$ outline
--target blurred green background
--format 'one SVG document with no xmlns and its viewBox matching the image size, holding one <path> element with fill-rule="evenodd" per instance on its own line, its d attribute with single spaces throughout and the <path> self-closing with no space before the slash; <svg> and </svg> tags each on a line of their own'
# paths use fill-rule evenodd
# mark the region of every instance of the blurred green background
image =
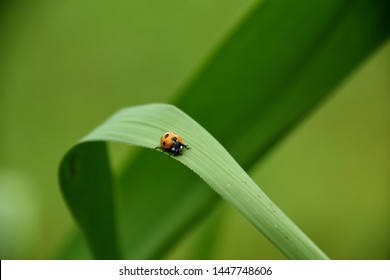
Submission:
<svg viewBox="0 0 390 280">
<path fill-rule="evenodd" d="M 62 156 L 75 142 L 120 108 L 152 102 L 168 102 L 202 66 L 210 55 L 257 1 L 252 0 L 184 1 L 117 1 L 110 3 L 103 1 L 57 1 L 39 0 L 0 4 L 0 236 L 0 259 L 51 259 L 66 243 L 75 226 L 60 193 L 57 178 L 58 165 Z M 390 121 L 390 42 L 387 42 L 342 83 L 327 100 L 250 172 L 252 177 L 285 213 L 333 259 L 390 259 Z M 217 219 L 219 224 L 218 239 L 212 250 L 212 257 L 222 259 L 285 258 L 247 222 L 226 204 L 222 203 L 205 224 Z M 175 247 L 169 258 L 180 257 L 181 251 L 191 249 L 191 240 L 198 237 L 204 225 L 200 226 Z"/>
</svg>

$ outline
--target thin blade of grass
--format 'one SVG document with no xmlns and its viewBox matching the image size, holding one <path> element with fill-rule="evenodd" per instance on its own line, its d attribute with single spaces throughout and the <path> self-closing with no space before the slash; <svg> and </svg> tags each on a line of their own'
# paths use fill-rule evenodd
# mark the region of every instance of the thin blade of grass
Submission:
<svg viewBox="0 0 390 280">
<path fill-rule="evenodd" d="M 72 150 L 68 157 L 73 158 L 76 153 L 81 167 L 83 162 L 90 162 L 89 155 L 81 153 L 85 149 L 89 150 L 89 146 L 102 145 L 101 141 L 111 141 L 146 147 L 153 149 L 156 145 L 156 141 L 166 130 L 167 125 L 184 138 L 191 148 L 185 151 L 183 156 L 174 157 L 195 172 L 229 203 L 235 208 L 283 252 L 286 256 L 296 259 L 327 259 L 326 255 L 284 215 L 260 189 L 247 174 L 235 161 L 225 149 L 211 135 L 192 119 L 181 111 L 172 106 L 161 104 L 148 105 L 130 108 L 120 111 L 107 121 L 84 138 L 81 143 Z M 77 189 L 64 185 L 63 190 L 76 217 L 80 219 L 87 213 L 94 210 L 99 216 L 104 214 L 95 208 L 89 208 L 95 203 L 79 204 L 79 200 L 83 201 L 91 191 L 89 187 L 80 184 Z M 62 174 L 72 174 L 73 181 L 83 177 L 73 164 L 65 163 L 62 167 Z M 94 240 L 99 233 L 84 231 L 90 240 Z M 159 216 L 156 212 L 154 224 L 159 222 Z M 153 185 L 153 189 L 158 191 L 159 185 Z M 95 171 L 91 169 L 90 174 L 96 175 Z M 62 182 L 66 183 L 69 179 L 63 178 Z M 138 240 L 143 247 L 146 243 Z M 95 149 L 95 158 L 99 151 Z M 154 196 L 153 191 L 149 195 Z M 125 223 L 126 219 L 120 221 Z"/>
<path fill-rule="evenodd" d="M 106 143 L 102 142 L 95 142 L 91 143 L 78 145 L 65 156 L 62 162 L 60 174 L 60 181 L 63 193 L 74 215 L 86 237 L 88 243 L 94 256 L 99 259 L 116 259 L 120 258 L 118 245 L 117 230 L 117 223 L 114 210 L 114 194 L 113 181 L 109 164 L 107 152 Z"/>
</svg>

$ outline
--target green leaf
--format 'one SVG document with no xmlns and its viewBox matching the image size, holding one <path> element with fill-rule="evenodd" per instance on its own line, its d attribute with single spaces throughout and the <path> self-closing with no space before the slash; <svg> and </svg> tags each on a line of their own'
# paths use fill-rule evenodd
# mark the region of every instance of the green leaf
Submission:
<svg viewBox="0 0 390 280">
<path fill-rule="evenodd" d="M 332 92 L 335 87 L 345 78 L 382 43 L 387 39 L 390 33 L 389 1 L 377 0 L 300 1 L 298 5 L 295 1 L 273 0 L 261 2 L 210 60 L 207 65 L 184 90 L 176 105 L 194 118 L 228 149 L 233 156 L 245 169 L 250 167 Z M 232 131 L 240 137 L 231 137 Z"/>
<path fill-rule="evenodd" d="M 261 2 L 226 41 L 196 77 L 178 96 L 176 104 L 203 126 L 228 149 L 230 153 L 244 169 L 249 169 L 303 118 L 315 108 L 325 97 L 387 38 L 390 32 L 388 13 L 389 1 L 348 0 L 332 1 L 301 1 L 299 5 L 290 1 L 273 0 Z M 153 151 L 141 151 L 137 157 L 131 156 L 118 177 L 112 178 L 111 171 L 107 171 L 105 181 L 112 183 L 103 187 L 95 177 L 95 165 L 109 166 L 106 156 L 99 156 L 102 161 L 90 160 L 89 166 L 81 164 L 79 176 L 91 177 L 90 181 L 83 178 L 75 180 L 80 184 L 63 182 L 64 193 L 71 207 L 78 205 L 73 211 L 81 226 L 96 257 L 101 258 L 157 258 L 162 256 L 170 245 L 175 242 L 199 220 L 212 209 L 219 199 L 212 190 L 199 181 L 184 167 L 165 157 L 158 157 Z M 151 147 L 158 145 L 158 138 L 138 137 L 152 128 L 144 125 L 149 122 L 139 115 L 137 130 L 118 133 L 103 136 L 105 140 L 109 136 L 126 143 L 135 136 L 134 144 Z M 84 143 L 73 148 L 63 162 L 61 177 L 70 172 L 67 167 L 73 155 L 82 154 L 83 145 L 91 145 L 91 151 L 104 155 L 106 147 L 103 143 Z M 193 134 L 164 115 L 160 115 L 161 126 L 153 124 L 160 134 L 165 130 L 172 130 L 186 137 Z M 69 198 L 71 191 L 64 188 L 76 189 L 85 183 L 91 186 L 83 199 Z M 120 126 L 113 118 L 98 129 L 102 132 L 114 124 Z M 192 153 L 192 148 L 177 160 L 182 160 Z M 93 195 L 104 197 L 106 201 L 101 198 L 91 203 Z M 98 218 L 101 225 L 94 225 L 93 215 Z M 103 244 L 112 244 L 114 248 L 106 249 Z M 298 258 L 302 256 L 286 254 L 290 257 Z M 93 194 L 95 183 L 98 193 Z"/>
<path fill-rule="evenodd" d="M 82 228 L 93 253 L 98 257 L 106 259 L 115 259 L 119 257 L 116 227 L 117 229 L 116 221 L 114 213 L 113 184 L 105 143 L 101 142 L 95 142 L 80 144 L 72 149 L 63 160 L 60 177 L 63 194 L 70 204 L 72 211 Z"/>
<path fill-rule="evenodd" d="M 320 259 L 326 257 L 268 198 L 222 146 L 211 135 L 192 119 L 181 111 L 172 106 L 160 104 L 153 104 L 125 109 L 119 112 L 83 139 L 68 155 L 61 169 L 61 174 L 67 174 L 61 179 L 64 193 L 76 217 L 82 225 L 87 225 L 84 229 L 88 239 L 91 240 L 96 256 L 100 258 L 109 257 L 119 257 L 116 252 L 120 250 L 116 244 L 115 231 L 103 229 L 99 222 L 84 220 L 94 218 L 101 220 L 104 226 L 110 221 L 114 221 L 114 215 L 106 209 L 112 209 L 112 183 L 106 178 L 110 178 L 108 165 L 99 163 L 107 162 L 102 141 L 115 141 L 154 149 L 161 135 L 165 133 L 168 127 L 183 137 L 190 148 L 185 151 L 183 156 L 173 157 L 187 166 L 195 172 L 229 203 L 234 207 L 279 248 L 287 257 L 301 259 Z M 144 247 L 147 241 L 138 239 L 137 241 Z M 105 243 L 112 246 L 101 246 L 102 239 Z M 120 222 L 126 223 L 127 217 L 123 217 Z M 153 189 L 158 189 L 160 185 L 153 185 Z M 83 181 L 84 177 L 88 180 L 89 184 Z M 86 199 L 93 201 L 87 203 Z M 136 223 L 131 225 L 136 228 Z M 184 200 L 176 203 L 184 203 Z M 94 170 L 95 166 L 99 168 Z"/>
</svg>

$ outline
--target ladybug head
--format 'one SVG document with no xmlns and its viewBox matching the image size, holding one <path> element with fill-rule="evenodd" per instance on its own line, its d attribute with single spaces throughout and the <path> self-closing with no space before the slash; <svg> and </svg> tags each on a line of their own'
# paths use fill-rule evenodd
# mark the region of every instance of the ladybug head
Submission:
<svg viewBox="0 0 390 280">
<path fill-rule="evenodd" d="M 170 148 L 170 152 L 171 150 L 172 154 L 177 155 L 181 154 L 181 152 L 183 149 L 184 145 L 181 143 L 177 141 L 174 141 Z"/>
</svg>

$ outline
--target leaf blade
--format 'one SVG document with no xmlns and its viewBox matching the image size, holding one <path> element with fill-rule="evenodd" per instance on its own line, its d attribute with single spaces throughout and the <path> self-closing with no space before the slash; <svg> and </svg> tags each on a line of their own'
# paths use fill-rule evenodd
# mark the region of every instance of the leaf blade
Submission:
<svg viewBox="0 0 390 280">
<path fill-rule="evenodd" d="M 184 155 L 175 158 L 195 172 L 229 203 L 243 215 L 257 228 L 261 231 L 281 250 L 290 258 L 303 259 L 327 259 L 326 255 L 285 216 L 259 188 L 216 139 L 192 119 L 181 111 L 172 106 L 161 104 L 152 104 L 125 109 L 121 111 L 104 124 L 85 137 L 83 141 L 89 144 L 78 144 L 82 147 L 91 145 L 90 141 L 120 141 L 124 141 L 128 144 L 145 146 L 152 149 L 156 141 L 165 131 L 164 127 L 168 125 L 186 140 L 191 149 L 186 151 Z M 91 239 L 94 233 L 87 233 Z M 162 115 L 164 120 L 160 120 Z M 142 123 L 142 127 L 138 124 Z"/>
<path fill-rule="evenodd" d="M 62 189 L 62 193 L 70 206 L 74 216 L 87 237 L 87 241 L 95 258 L 100 259 L 116 259 L 120 257 L 117 241 L 116 223 L 114 205 L 114 188 L 108 158 L 106 146 L 104 142 L 92 142 L 90 143 L 81 143 L 70 150 L 63 159 L 60 166 L 59 178 Z"/>
</svg>

